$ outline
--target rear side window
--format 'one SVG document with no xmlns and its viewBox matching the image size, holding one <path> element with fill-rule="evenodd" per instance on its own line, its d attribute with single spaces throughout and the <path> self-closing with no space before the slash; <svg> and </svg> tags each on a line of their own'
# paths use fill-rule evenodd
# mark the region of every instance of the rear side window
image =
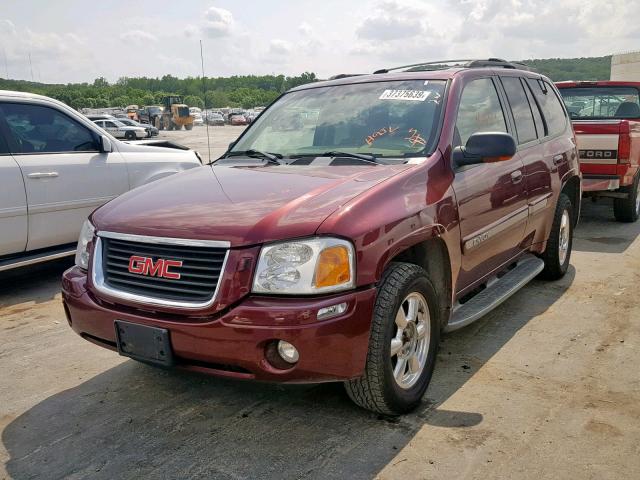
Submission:
<svg viewBox="0 0 640 480">
<path fill-rule="evenodd" d="M 465 145 L 468 139 L 472 134 L 480 132 L 507 132 L 505 118 L 496 89 L 491 79 L 483 78 L 472 81 L 464 87 L 461 98 L 456 123 L 454 146 Z"/>
<path fill-rule="evenodd" d="M 9 132 L 13 138 L 13 152 L 18 154 L 39 153 L 98 151 L 98 145 L 91 131 L 82 125 L 56 109 L 39 105 L 12 103 L 0 104 L 0 113 L 6 122 Z"/>
<path fill-rule="evenodd" d="M 533 115 L 529 102 L 522 84 L 519 78 L 515 77 L 500 77 L 502 81 L 516 125 L 516 130 L 519 144 L 527 143 L 537 138 Z"/>
<path fill-rule="evenodd" d="M 566 128 L 567 118 L 561 101 L 557 96 L 551 86 L 546 81 L 529 78 L 527 80 L 542 110 L 546 122 L 549 135 L 554 136 L 563 132 Z"/>
</svg>

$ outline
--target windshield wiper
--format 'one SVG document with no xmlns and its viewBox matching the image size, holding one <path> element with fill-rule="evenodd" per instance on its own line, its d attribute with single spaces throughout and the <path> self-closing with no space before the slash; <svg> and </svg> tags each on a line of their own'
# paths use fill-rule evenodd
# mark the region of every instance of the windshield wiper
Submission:
<svg viewBox="0 0 640 480">
<path fill-rule="evenodd" d="M 338 157 L 358 159 L 369 163 L 380 164 L 388 164 L 374 155 L 368 154 L 337 151 L 329 151 L 321 153 L 311 153 L 307 154 L 293 155 L 292 158 L 312 157 L 329 157 L 338 158 Z"/>
<path fill-rule="evenodd" d="M 252 149 L 242 151 L 235 151 L 227 152 L 222 158 L 238 157 L 243 156 L 255 158 L 261 158 L 278 165 L 282 165 L 286 163 L 281 161 L 282 157 L 282 154 L 263 152 L 258 150 Z"/>
</svg>

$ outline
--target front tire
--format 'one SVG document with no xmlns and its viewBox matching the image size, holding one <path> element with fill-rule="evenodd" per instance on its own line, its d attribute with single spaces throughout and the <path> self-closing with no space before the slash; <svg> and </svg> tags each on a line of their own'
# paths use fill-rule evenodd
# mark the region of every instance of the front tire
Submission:
<svg viewBox="0 0 640 480">
<path fill-rule="evenodd" d="M 614 213 L 615 219 L 619 222 L 631 223 L 637 221 L 640 216 L 640 173 L 638 173 L 633 184 L 631 186 L 622 188 L 620 190 L 628 194 L 628 198 L 624 199 L 614 199 Z"/>
<path fill-rule="evenodd" d="M 573 208 L 570 198 L 562 192 L 559 197 L 549 238 L 547 242 L 546 248 L 541 257 L 544 262 L 544 268 L 540 275 L 543 278 L 549 280 L 556 280 L 562 278 L 566 273 L 569 267 L 572 248 L 574 228 L 573 215 Z"/>
<path fill-rule="evenodd" d="M 363 376 L 345 383 L 346 390 L 350 398 L 361 407 L 381 414 L 398 415 L 411 411 L 419 404 L 427 388 L 434 370 L 440 331 L 438 300 L 435 290 L 425 270 L 416 265 L 407 263 L 392 263 L 385 272 L 379 286 L 373 314 L 368 353 Z"/>
<path fill-rule="evenodd" d="M 136 140 L 137 137 L 136 136 L 135 132 L 131 131 L 127 131 L 126 133 L 125 131 L 125 139 L 128 140 Z"/>
</svg>

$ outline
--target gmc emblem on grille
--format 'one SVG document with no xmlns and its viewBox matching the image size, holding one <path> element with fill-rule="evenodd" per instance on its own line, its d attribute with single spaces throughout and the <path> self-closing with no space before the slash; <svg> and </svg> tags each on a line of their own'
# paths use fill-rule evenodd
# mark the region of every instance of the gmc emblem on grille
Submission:
<svg viewBox="0 0 640 480">
<path fill-rule="evenodd" d="M 159 259 L 154 262 L 152 258 L 148 257 L 136 256 L 135 255 L 130 257 L 128 268 L 129 273 L 138 274 L 148 276 L 155 276 L 163 278 L 179 280 L 181 277 L 180 273 L 173 272 L 169 270 L 172 267 L 181 267 L 184 262 L 176 260 Z"/>
</svg>

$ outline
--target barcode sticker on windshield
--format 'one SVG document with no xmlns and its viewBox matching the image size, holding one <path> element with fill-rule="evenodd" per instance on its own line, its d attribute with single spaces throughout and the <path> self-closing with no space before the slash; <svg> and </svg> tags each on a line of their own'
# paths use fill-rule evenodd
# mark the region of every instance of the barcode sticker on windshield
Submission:
<svg viewBox="0 0 640 480">
<path fill-rule="evenodd" d="M 378 99 L 383 100 L 394 100 L 417 101 L 425 101 L 431 93 L 430 91 L 410 90 L 385 90 Z"/>
</svg>

